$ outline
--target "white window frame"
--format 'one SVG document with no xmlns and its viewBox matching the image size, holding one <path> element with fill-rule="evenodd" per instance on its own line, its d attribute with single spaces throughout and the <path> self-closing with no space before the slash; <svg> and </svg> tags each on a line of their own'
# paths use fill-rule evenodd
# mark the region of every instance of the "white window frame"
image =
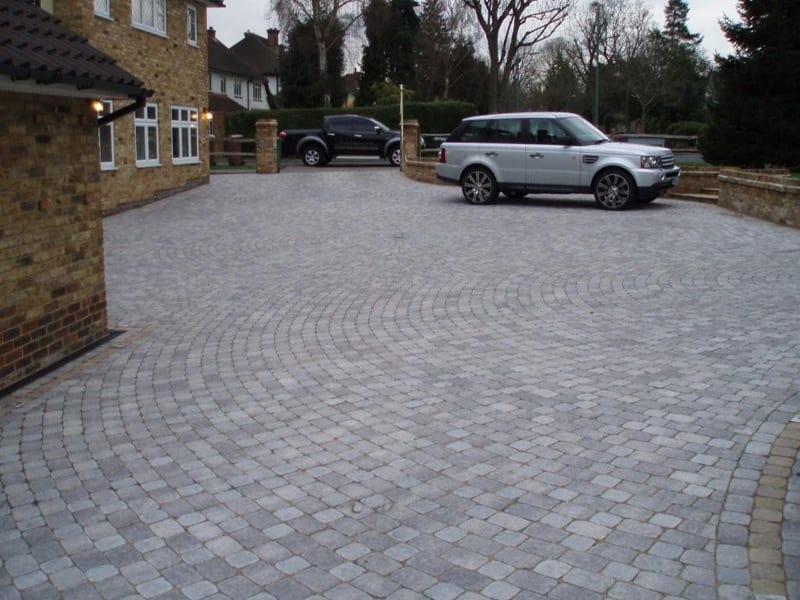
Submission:
<svg viewBox="0 0 800 600">
<path fill-rule="evenodd" d="M 224 94 L 228 93 L 226 91 L 226 80 L 225 76 L 221 76 L 220 81 L 220 93 Z"/>
<path fill-rule="evenodd" d="M 187 42 L 190 46 L 197 47 L 198 45 L 198 32 L 197 28 L 198 20 L 197 8 L 190 4 L 187 7 Z"/>
<path fill-rule="evenodd" d="M 166 0 L 132 0 L 131 4 L 132 10 L 132 26 L 139 29 L 165 37 L 166 37 L 167 27 L 166 23 L 167 17 L 167 11 Z M 145 14 L 149 10 L 151 18 L 147 18 Z"/>
<path fill-rule="evenodd" d="M 199 148 L 200 144 L 199 133 L 199 110 L 195 107 L 172 105 L 171 110 L 171 147 L 172 163 L 176 165 L 185 164 L 199 164 Z"/>
<path fill-rule="evenodd" d="M 101 17 L 111 19 L 110 4 L 110 0 L 94 0 L 94 14 Z"/>
<path fill-rule="evenodd" d="M 262 84 L 259 82 L 253 82 L 253 89 L 252 96 L 254 100 L 261 101 L 262 99 Z"/>
<path fill-rule="evenodd" d="M 98 148 L 100 165 L 101 171 L 116 170 L 115 157 L 114 125 L 113 121 L 104 125 L 98 127 Z M 113 100 L 100 99 L 104 109 L 98 114 L 98 118 L 113 113 Z M 103 161 L 103 131 L 108 132 L 108 140 L 110 155 L 110 160 Z"/>
<path fill-rule="evenodd" d="M 235 78 L 233 84 L 233 91 L 234 97 L 239 98 L 243 97 L 242 96 L 242 80 L 237 78 Z"/>
<path fill-rule="evenodd" d="M 154 167 L 161 166 L 159 158 L 159 136 L 158 105 L 154 103 L 148 103 L 145 107 L 138 109 L 134 114 L 134 141 L 135 163 L 137 167 Z M 145 153 L 144 159 L 139 157 L 139 131 L 143 132 L 142 140 Z M 155 140 L 154 147 L 152 143 L 153 139 Z"/>
</svg>

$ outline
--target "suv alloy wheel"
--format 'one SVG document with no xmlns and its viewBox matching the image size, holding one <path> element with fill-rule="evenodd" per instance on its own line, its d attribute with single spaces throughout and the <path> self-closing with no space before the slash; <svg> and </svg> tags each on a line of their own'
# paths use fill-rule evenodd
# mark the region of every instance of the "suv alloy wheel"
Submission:
<svg viewBox="0 0 800 600">
<path fill-rule="evenodd" d="M 471 204 L 487 204 L 495 201 L 499 192 L 497 184 L 493 175 L 487 169 L 480 167 L 470 167 L 463 173 L 461 184 L 463 195 Z"/>
</svg>

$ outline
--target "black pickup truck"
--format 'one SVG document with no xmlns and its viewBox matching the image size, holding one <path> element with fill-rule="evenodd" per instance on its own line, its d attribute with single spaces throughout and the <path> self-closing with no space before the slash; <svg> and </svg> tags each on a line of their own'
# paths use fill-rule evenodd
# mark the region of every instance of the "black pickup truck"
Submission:
<svg viewBox="0 0 800 600">
<path fill-rule="evenodd" d="M 390 129 L 378 121 L 367 117 L 356 115 L 333 115 L 323 117 L 321 129 L 296 129 L 282 130 L 278 134 L 282 141 L 282 155 L 299 155 L 307 166 L 319 166 L 327 164 L 335 156 L 375 156 L 386 159 L 394 166 L 399 166 L 401 161 L 400 133 Z"/>
</svg>

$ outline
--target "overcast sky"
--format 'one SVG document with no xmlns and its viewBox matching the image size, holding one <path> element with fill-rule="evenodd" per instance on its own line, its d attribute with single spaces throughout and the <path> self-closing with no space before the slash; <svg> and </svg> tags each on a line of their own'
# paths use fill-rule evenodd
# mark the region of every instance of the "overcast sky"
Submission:
<svg viewBox="0 0 800 600">
<path fill-rule="evenodd" d="M 248 30 L 266 36 L 267 27 L 278 27 L 277 20 L 271 12 L 271 0 L 225 0 L 227 5 L 224 9 L 209 7 L 207 12 L 209 26 L 216 29 L 218 39 L 228 46 L 235 44 L 243 37 L 243 33 Z M 730 54 L 734 51 L 721 31 L 718 22 L 724 15 L 738 21 L 737 0 L 687 0 L 689 7 L 689 31 L 704 35 L 703 45 L 708 58 L 712 59 L 715 51 L 724 55 Z M 664 10 L 667 0 L 643 0 L 650 7 L 654 18 L 661 28 L 664 23 Z M 281 44 L 285 41 L 284 32 L 280 33 Z"/>
</svg>

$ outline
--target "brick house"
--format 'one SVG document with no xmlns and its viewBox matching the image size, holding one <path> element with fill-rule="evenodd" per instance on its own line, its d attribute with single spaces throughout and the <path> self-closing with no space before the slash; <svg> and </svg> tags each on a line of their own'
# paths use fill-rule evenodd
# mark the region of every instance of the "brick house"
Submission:
<svg viewBox="0 0 800 600">
<path fill-rule="evenodd" d="M 98 117 L 91 104 L 100 97 L 113 100 L 115 111 L 104 119 L 116 126 L 133 118 L 131 112 L 146 105 L 152 92 L 139 80 L 42 9 L 24 0 L 1 0 L 0 5 L 0 129 L 0 263 L 0 390 L 107 336 L 100 170 L 98 160 Z"/>
<path fill-rule="evenodd" d="M 209 181 L 208 128 L 201 125 L 208 106 L 207 25 L 206 8 L 223 6 L 223 0 L 39 0 L 43 4 L 50 4 L 54 15 L 72 30 L 86 37 L 91 45 L 117 59 L 119 65 L 143 81 L 154 92 L 145 105 L 134 112 L 133 117 L 106 124 L 100 131 L 100 195 L 104 211 L 109 212 L 162 197 Z M 102 98 L 105 114 L 118 110 L 118 104 L 111 98 Z"/>
</svg>

